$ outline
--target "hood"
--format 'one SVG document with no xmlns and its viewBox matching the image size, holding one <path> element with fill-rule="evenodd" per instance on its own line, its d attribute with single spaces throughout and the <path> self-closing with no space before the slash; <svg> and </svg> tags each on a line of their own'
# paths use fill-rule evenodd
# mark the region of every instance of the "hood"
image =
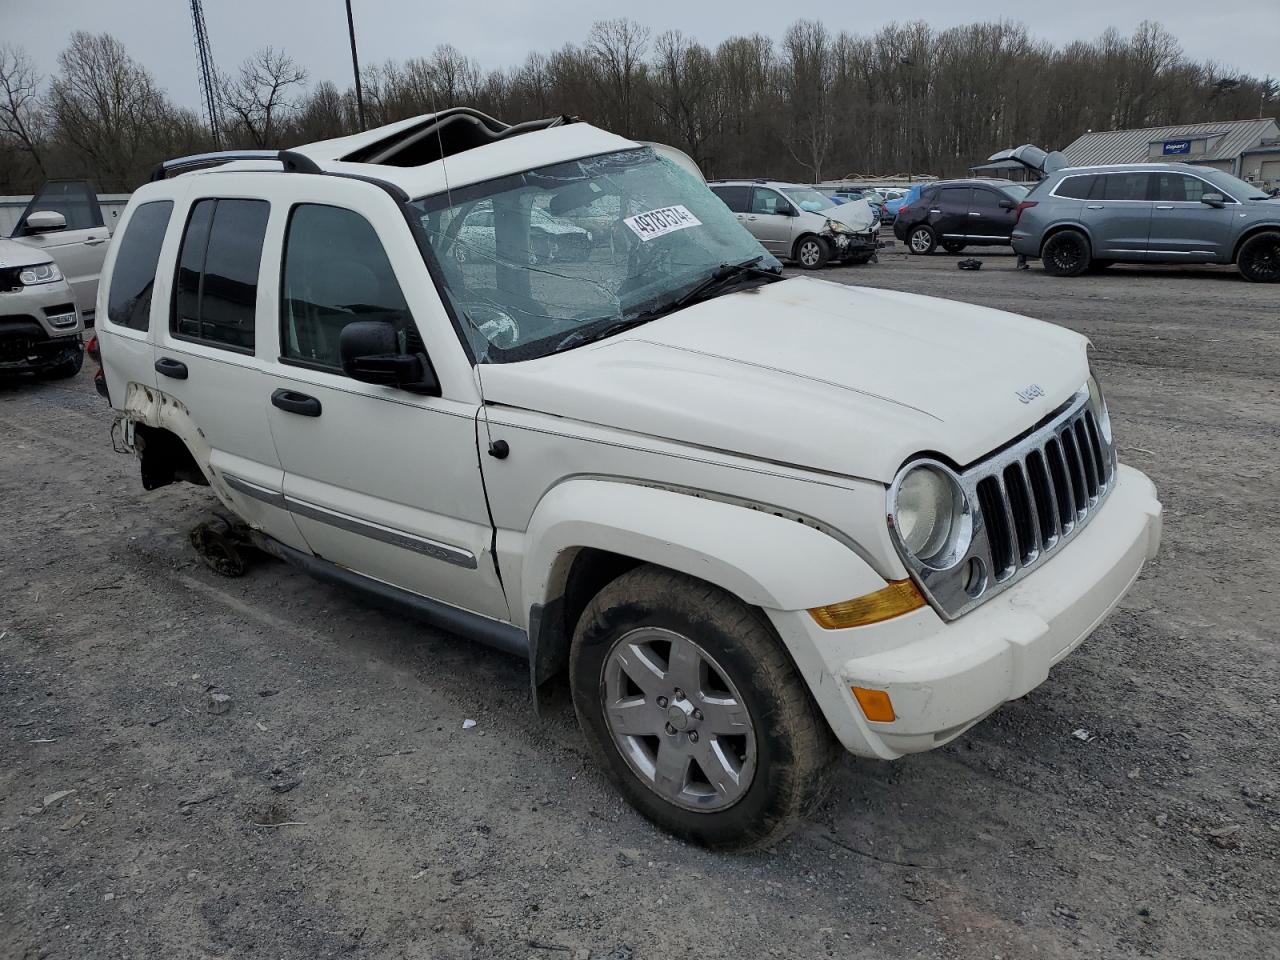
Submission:
<svg viewBox="0 0 1280 960">
<path fill-rule="evenodd" d="M 41 249 L 24 244 L 16 240 L 0 238 L 0 269 L 31 266 L 51 262 L 52 258 L 48 253 Z"/>
<path fill-rule="evenodd" d="M 938 453 L 962 467 L 981 458 L 1043 419 L 1084 384 L 1088 374 L 1085 338 L 1069 330 L 1011 314 L 957 302 L 798 277 L 713 299 L 595 344 L 537 360 L 484 366 L 482 376 L 486 401 L 777 463 L 888 483 L 904 460 L 922 452 Z"/>
<path fill-rule="evenodd" d="M 865 199 L 857 199 L 817 213 L 843 223 L 858 232 L 864 232 L 872 227 L 875 221 L 875 215 L 869 202 Z"/>
</svg>

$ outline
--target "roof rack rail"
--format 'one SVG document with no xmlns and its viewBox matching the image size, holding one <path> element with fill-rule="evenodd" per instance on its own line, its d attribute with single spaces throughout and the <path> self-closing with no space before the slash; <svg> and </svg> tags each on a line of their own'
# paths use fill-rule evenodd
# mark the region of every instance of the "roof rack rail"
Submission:
<svg viewBox="0 0 1280 960">
<path fill-rule="evenodd" d="M 149 177 L 150 182 L 162 181 L 170 174 L 194 168 L 212 166 L 240 160 L 268 160 L 282 162 L 285 172 L 293 172 L 318 174 L 323 172 L 313 159 L 303 154 L 290 150 L 228 150 L 193 155 L 167 160 L 158 165 Z"/>
</svg>

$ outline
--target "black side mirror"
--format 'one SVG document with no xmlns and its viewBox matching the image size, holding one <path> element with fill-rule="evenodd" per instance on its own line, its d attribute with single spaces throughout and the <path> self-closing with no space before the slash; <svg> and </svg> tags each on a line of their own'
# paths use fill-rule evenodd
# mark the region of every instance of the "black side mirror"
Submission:
<svg viewBox="0 0 1280 960">
<path fill-rule="evenodd" d="M 1014 200 L 1005 198 L 998 201 L 998 206 L 1003 209 L 1008 210 L 1012 210 L 1016 208 L 1017 204 Z"/>
<path fill-rule="evenodd" d="M 1225 198 L 1221 193 L 1213 192 L 1203 193 L 1201 198 L 1201 202 L 1212 207 L 1221 208 L 1225 207 Z"/>
<path fill-rule="evenodd" d="M 440 395 L 440 385 L 428 358 L 423 354 L 400 354 L 396 330 L 391 323 L 384 321 L 354 321 L 344 326 L 339 338 L 339 352 L 342 369 L 346 375 L 357 381 L 396 387 L 417 393 Z"/>
</svg>

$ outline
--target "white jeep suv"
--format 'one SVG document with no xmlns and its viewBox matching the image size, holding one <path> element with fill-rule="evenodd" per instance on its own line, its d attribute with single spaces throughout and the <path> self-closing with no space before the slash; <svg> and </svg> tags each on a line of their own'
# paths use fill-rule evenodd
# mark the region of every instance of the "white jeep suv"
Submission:
<svg viewBox="0 0 1280 960">
<path fill-rule="evenodd" d="M 860 756 L 890 759 L 939 746 L 1043 681 L 1119 601 L 1158 546 L 1161 508 L 1148 478 L 1116 462 L 1107 407 L 1087 363 L 1085 338 L 1061 328 L 976 306 L 780 275 L 780 267 L 678 156 L 565 118 L 509 126 L 464 108 L 290 151 L 172 161 L 133 196 L 109 254 L 99 301 L 101 353 L 110 397 L 148 489 L 177 480 L 208 484 L 263 550 L 408 613 L 527 658 L 535 695 L 565 673 L 590 752 L 634 806 L 665 829 L 714 847 L 770 843 L 816 802 L 840 746 Z M 550 220 L 592 235 L 582 258 L 530 257 L 532 230 Z M 493 213 L 493 230 L 456 255 L 462 225 L 478 206 Z"/>
</svg>

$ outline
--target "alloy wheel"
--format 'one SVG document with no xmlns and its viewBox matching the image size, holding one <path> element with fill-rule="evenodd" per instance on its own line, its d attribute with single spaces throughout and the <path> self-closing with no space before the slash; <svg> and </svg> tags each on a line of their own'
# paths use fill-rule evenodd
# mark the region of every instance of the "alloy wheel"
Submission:
<svg viewBox="0 0 1280 960">
<path fill-rule="evenodd" d="M 930 233 L 922 229 L 913 232 L 910 239 L 910 244 L 913 251 L 917 253 L 928 253 L 933 243 Z"/>
<path fill-rule="evenodd" d="M 699 643 L 677 632 L 654 626 L 632 630 L 617 639 L 603 664 L 601 690 L 605 720 L 616 747 L 640 782 L 667 801 L 688 810 L 709 812 L 725 809 L 739 801 L 750 787 L 756 769 L 757 749 L 754 725 L 740 693 L 723 669 Z"/>
<path fill-rule="evenodd" d="M 1280 279 L 1280 239 L 1262 239 L 1251 244 L 1247 251 L 1249 270 L 1253 278 L 1266 282 L 1274 282 Z"/>
<path fill-rule="evenodd" d="M 817 244 L 813 241 L 807 241 L 801 245 L 799 252 L 799 258 L 801 263 L 807 267 L 813 267 L 819 262 L 820 256 L 820 250 Z"/>
</svg>

